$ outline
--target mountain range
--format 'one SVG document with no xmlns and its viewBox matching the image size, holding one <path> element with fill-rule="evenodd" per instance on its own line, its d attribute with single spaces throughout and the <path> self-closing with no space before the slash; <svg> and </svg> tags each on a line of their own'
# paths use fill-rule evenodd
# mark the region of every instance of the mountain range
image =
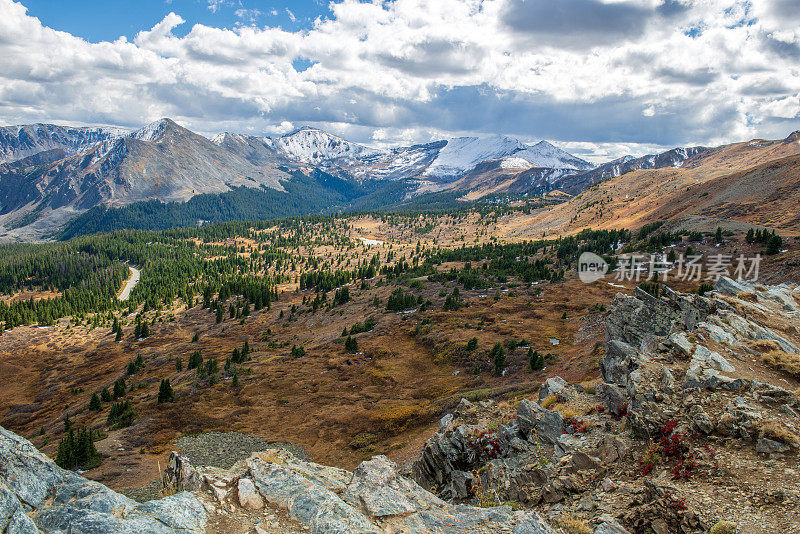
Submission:
<svg viewBox="0 0 800 534">
<path fill-rule="evenodd" d="M 431 194 L 451 200 L 476 200 L 490 195 L 505 194 L 528 196 L 559 190 L 573 196 L 597 183 L 636 170 L 679 167 L 714 150 L 702 147 L 677 148 L 663 153 L 638 157 L 628 156 L 596 166 L 545 141 L 529 145 L 511 136 L 461 137 L 390 149 L 375 149 L 308 126 L 279 137 L 262 137 L 226 132 L 209 138 L 191 131 L 166 118 L 133 131 L 116 128 L 76 127 L 41 124 L 0 127 L 0 224 L 5 228 L 0 240 L 35 239 L 51 236 L 71 223 L 71 236 L 107 226 L 97 226 L 92 219 L 114 215 L 117 224 L 146 228 L 154 225 L 140 221 L 143 210 L 156 219 L 165 209 L 175 213 L 169 224 L 194 224 L 244 216 L 265 218 L 340 209 L 377 209 L 400 206 Z M 212 216 L 203 216 L 210 208 Z M 112 211 L 127 210 L 123 215 Z"/>
</svg>

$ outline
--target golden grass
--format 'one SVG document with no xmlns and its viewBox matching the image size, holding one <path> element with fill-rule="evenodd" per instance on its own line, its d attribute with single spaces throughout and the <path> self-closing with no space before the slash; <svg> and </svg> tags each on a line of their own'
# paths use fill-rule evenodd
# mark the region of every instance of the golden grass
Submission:
<svg viewBox="0 0 800 534">
<path fill-rule="evenodd" d="M 401 432 L 412 426 L 416 423 L 420 424 L 426 421 L 429 416 L 431 411 L 431 407 L 427 405 L 395 405 L 371 412 L 370 416 L 377 428 L 384 432 L 397 433 Z"/>
<path fill-rule="evenodd" d="M 800 439 L 785 426 L 781 423 L 774 421 L 768 421 L 761 425 L 760 432 L 760 436 L 769 439 L 783 443 L 797 446 L 800 445 Z"/>
<path fill-rule="evenodd" d="M 746 301 L 756 303 L 758 299 L 758 297 L 755 293 L 751 292 L 749 292 L 741 291 L 737 293 L 737 297 L 738 299 Z"/>
<path fill-rule="evenodd" d="M 541 404 L 543 408 L 549 409 L 555 405 L 558 401 L 557 397 L 556 396 L 551 394 L 543 400 Z"/>
<path fill-rule="evenodd" d="M 559 527 L 567 534 L 592 534 L 593 530 L 586 521 L 570 514 L 560 516 L 556 521 Z"/>
<path fill-rule="evenodd" d="M 750 343 L 750 347 L 760 352 L 764 353 L 772 351 L 779 350 L 779 346 L 777 342 L 773 340 L 766 340 L 762 339 Z"/>
<path fill-rule="evenodd" d="M 800 377 L 800 355 L 794 354 L 790 354 L 780 350 L 772 350 L 761 355 L 761 358 L 763 362 L 773 367 L 796 377 Z"/>
</svg>

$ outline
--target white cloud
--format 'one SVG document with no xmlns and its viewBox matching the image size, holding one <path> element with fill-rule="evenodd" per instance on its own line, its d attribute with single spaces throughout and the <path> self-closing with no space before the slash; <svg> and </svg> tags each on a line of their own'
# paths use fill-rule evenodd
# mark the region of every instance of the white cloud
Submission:
<svg viewBox="0 0 800 534">
<path fill-rule="evenodd" d="M 134 126 L 167 115 L 198 131 L 284 132 L 298 124 L 312 124 L 372 145 L 421 142 L 456 134 L 504 133 L 531 140 L 545 138 L 569 143 L 585 157 L 619 155 L 619 151 L 725 142 L 750 137 L 781 137 L 798 127 L 800 84 L 800 36 L 797 0 L 752 3 L 739 0 L 566 0 L 562 8 L 575 16 L 558 15 L 552 2 L 508 0 L 398 0 L 376 3 L 345 0 L 330 5 L 330 15 L 297 32 L 253 25 L 259 13 L 241 8 L 234 13 L 244 23 L 230 30 L 197 24 L 180 38 L 172 32 L 186 21 L 172 12 L 152 28 L 139 32 L 133 40 L 94 43 L 45 27 L 16 1 L 0 0 L 0 123 L 59 121 Z M 619 17 L 605 36 L 592 30 L 607 13 Z M 210 0 L 207 5 L 213 12 L 229 2 Z"/>
<path fill-rule="evenodd" d="M 297 20 L 295 14 L 288 8 L 285 9 L 285 10 L 291 21 L 294 22 Z"/>
</svg>

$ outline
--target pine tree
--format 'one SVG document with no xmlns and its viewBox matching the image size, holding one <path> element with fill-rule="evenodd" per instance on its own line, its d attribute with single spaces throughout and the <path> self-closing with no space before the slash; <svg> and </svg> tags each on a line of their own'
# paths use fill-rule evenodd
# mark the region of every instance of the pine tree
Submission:
<svg viewBox="0 0 800 534">
<path fill-rule="evenodd" d="M 782 245 L 782 238 L 776 234 L 773 233 L 766 241 L 767 246 L 765 253 L 769 255 L 777 254 L 779 252 Z"/>
<path fill-rule="evenodd" d="M 172 402 L 174 401 L 174 392 L 170 384 L 169 379 L 163 379 L 160 384 L 157 402 L 159 403 Z"/>
<path fill-rule="evenodd" d="M 114 382 L 113 391 L 113 395 L 114 399 L 122 397 L 126 394 L 126 386 L 124 378 L 119 378 Z"/>
<path fill-rule="evenodd" d="M 96 467 L 100 462 L 100 456 L 95 447 L 92 437 L 92 433 L 84 427 L 81 427 L 76 430 L 70 428 L 65 437 L 60 440 L 55 463 L 61 467 L 67 469 Z"/>
<path fill-rule="evenodd" d="M 100 398 L 96 392 L 92 394 L 88 407 L 90 411 L 99 411 L 101 408 L 101 402 Z"/>
<path fill-rule="evenodd" d="M 108 388 L 104 388 L 101 390 L 100 397 L 102 402 L 110 402 L 112 399 L 111 395 L 109 392 Z"/>
<path fill-rule="evenodd" d="M 501 375 L 506 365 L 506 358 L 505 351 L 501 343 L 499 342 L 495 344 L 490 353 L 490 357 L 492 358 L 494 365 L 495 375 Z"/>
</svg>

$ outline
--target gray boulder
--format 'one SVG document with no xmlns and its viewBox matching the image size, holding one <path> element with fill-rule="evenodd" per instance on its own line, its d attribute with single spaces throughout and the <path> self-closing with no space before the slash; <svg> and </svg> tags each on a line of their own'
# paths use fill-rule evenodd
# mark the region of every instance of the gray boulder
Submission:
<svg viewBox="0 0 800 534">
<path fill-rule="evenodd" d="M 723 357 L 719 353 L 712 351 L 706 347 L 699 345 L 697 345 L 692 355 L 692 362 L 697 361 L 702 366 L 707 366 L 720 371 L 730 373 L 735 371 L 735 368 Z"/>
<path fill-rule="evenodd" d="M 599 364 L 602 375 L 605 382 L 624 386 L 627 384 L 630 373 L 639 368 L 641 364 L 639 354 L 635 347 L 623 341 L 612 339 L 607 343 L 605 355 Z"/>
<path fill-rule="evenodd" d="M 559 376 L 555 376 L 547 379 L 544 384 L 540 387 L 539 394 L 539 400 L 540 402 L 551 395 L 556 395 L 567 387 L 568 387 L 568 383 L 564 379 Z"/>
<path fill-rule="evenodd" d="M 546 409 L 537 403 L 525 399 L 520 402 L 517 407 L 517 419 L 520 432 L 530 441 L 533 436 L 537 436 L 542 441 L 554 445 L 563 432 L 564 428 L 563 419 L 561 415 L 558 411 Z"/>
<path fill-rule="evenodd" d="M 748 286 L 736 281 L 728 277 L 723 276 L 717 280 L 714 286 L 714 290 L 717 292 L 727 296 L 735 296 L 742 292 L 747 292 L 752 289 Z"/>
<path fill-rule="evenodd" d="M 631 533 L 613 518 L 607 515 L 605 515 L 600 517 L 601 522 L 595 530 L 593 534 L 629 534 Z"/>
<path fill-rule="evenodd" d="M 627 412 L 628 404 L 628 398 L 624 392 L 618 387 L 612 384 L 601 384 L 598 387 L 598 392 L 603 400 L 608 412 L 615 416 L 620 416 Z"/>
<path fill-rule="evenodd" d="M 90 534 L 97 533 L 204 533 L 206 529 L 206 510 L 194 494 L 183 492 L 161 499 L 141 504 L 113 491 L 99 483 L 88 480 L 70 471 L 62 469 L 25 439 L 0 427 L 0 524 L 2 532 L 37 533 L 55 533 L 70 532 Z"/>
<path fill-rule="evenodd" d="M 361 507 L 371 519 L 376 519 L 388 516 L 406 515 L 419 511 L 445 507 L 446 503 L 417 484 L 397 474 L 397 466 L 386 457 L 381 455 L 361 463 L 353 472 L 353 478 L 343 497 L 345 501 L 355 507 Z"/>
</svg>

